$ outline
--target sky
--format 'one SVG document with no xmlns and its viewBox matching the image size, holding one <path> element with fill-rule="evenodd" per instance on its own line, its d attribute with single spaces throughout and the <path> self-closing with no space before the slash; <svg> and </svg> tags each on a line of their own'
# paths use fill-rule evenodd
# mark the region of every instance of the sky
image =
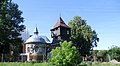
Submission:
<svg viewBox="0 0 120 66">
<path fill-rule="evenodd" d="M 30 34 L 33 34 L 34 29 L 37 25 L 37 27 L 39 31 L 39 35 L 43 35 L 48 37 L 51 41 L 52 40 L 51 37 L 50 30 L 55 24 L 59 17 L 61 16 L 65 23 L 68 24 L 69 21 L 73 19 L 74 16 L 81 16 L 83 20 L 84 19 L 87 20 L 87 24 L 91 26 L 91 28 L 97 32 L 98 36 L 100 39 L 99 43 L 98 41 L 98 46 L 95 48 L 94 49 L 102 50 L 103 49 L 109 49 L 114 46 L 119 46 L 120 48 L 120 4 L 120 0 L 12 0 L 12 2 L 17 3 L 19 5 L 19 9 L 23 12 L 22 16 L 24 17 L 24 24 L 28 30 Z"/>
</svg>

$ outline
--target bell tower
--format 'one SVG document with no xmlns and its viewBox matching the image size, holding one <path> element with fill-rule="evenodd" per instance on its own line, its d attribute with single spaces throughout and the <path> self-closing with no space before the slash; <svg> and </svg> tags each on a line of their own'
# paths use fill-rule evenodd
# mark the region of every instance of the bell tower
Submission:
<svg viewBox="0 0 120 66">
<path fill-rule="evenodd" d="M 53 39 L 52 43 L 55 44 L 59 43 L 61 41 L 66 41 L 64 40 L 69 41 L 70 39 L 70 33 L 71 35 L 70 31 L 70 27 L 67 25 L 65 23 L 61 17 L 59 17 L 59 18 L 54 26 L 50 31 L 51 31 L 51 36 Z"/>
</svg>

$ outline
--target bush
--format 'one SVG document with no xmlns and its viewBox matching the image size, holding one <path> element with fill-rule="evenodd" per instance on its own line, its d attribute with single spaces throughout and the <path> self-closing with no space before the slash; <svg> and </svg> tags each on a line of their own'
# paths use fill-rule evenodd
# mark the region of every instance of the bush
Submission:
<svg viewBox="0 0 120 66">
<path fill-rule="evenodd" d="M 60 46 L 62 47 L 56 47 L 56 49 L 52 50 L 50 54 L 51 54 L 51 58 L 49 60 L 49 64 L 57 66 L 76 66 L 81 63 L 82 59 L 78 51 L 77 51 L 75 46 L 72 46 L 72 42 L 63 41 L 65 42 L 62 43 L 61 41 Z"/>
</svg>

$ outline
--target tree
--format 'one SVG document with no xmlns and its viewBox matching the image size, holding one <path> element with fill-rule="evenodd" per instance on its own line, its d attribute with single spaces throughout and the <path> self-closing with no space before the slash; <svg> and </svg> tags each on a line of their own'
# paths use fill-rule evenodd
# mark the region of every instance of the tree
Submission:
<svg viewBox="0 0 120 66">
<path fill-rule="evenodd" d="M 96 53 L 97 55 L 97 60 L 99 61 L 106 62 L 110 61 L 109 58 L 110 60 L 109 55 L 107 50 L 100 50 Z"/>
<path fill-rule="evenodd" d="M 94 47 L 98 46 L 97 45 L 97 41 L 100 39 L 96 36 L 98 35 L 96 33 L 94 29 L 93 31 L 89 25 L 87 25 L 86 20 L 84 20 L 80 17 L 79 16 L 75 16 L 74 19 L 69 22 L 69 26 L 71 29 L 71 39 L 72 41 L 75 45 L 79 51 L 82 56 L 85 56 L 90 54 L 90 52 L 93 48 Z"/>
<path fill-rule="evenodd" d="M 81 60 L 82 62 L 80 55 L 78 51 L 77 51 L 75 46 L 72 46 L 72 42 L 63 41 L 65 42 L 61 43 L 60 44 L 61 47 L 56 47 L 56 49 L 53 49 L 50 54 L 51 54 L 51 58 L 49 60 L 50 64 L 57 66 L 78 66 L 76 65 L 80 64 Z"/>
<path fill-rule="evenodd" d="M 120 61 L 120 47 L 114 46 L 116 47 L 112 47 L 109 51 L 108 49 L 108 54 L 110 55 L 111 59 L 116 59 L 114 60 Z"/>
<path fill-rule="evenodd" d="M 0 54 L 5 54 L 3 55 L 8 54 L 10 54 L 12 50 L 13 54 L 14 55 L 18 54 L 18 53 L 20 49 L 20 47 L 18 47 L 22 44 L 22 40 L 20 36 L 21 34 L 19 33 L 25 29 L 25 26 L 23 24 L 23 17 L 21 16 L 22 12 L 18 9 L 18 5 L 14 3 L 11 2 L 11 0 L 10 1 L 8 0 L 1 0 L 0 3 L 1 7 L 0 5 L 0 31 L 1 29 L 0 36 Z"/>
</svg>

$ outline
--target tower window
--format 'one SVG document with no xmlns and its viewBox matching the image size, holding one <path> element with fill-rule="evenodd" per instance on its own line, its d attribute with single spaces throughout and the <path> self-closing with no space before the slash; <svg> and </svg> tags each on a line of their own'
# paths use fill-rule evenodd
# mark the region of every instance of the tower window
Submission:
<svg viewBox="0 0 120 66">
<path fill-rule="evenodd" d="M 67 30 L 67 34 L 69 34 L 69 30 Z"/>
</svg>

